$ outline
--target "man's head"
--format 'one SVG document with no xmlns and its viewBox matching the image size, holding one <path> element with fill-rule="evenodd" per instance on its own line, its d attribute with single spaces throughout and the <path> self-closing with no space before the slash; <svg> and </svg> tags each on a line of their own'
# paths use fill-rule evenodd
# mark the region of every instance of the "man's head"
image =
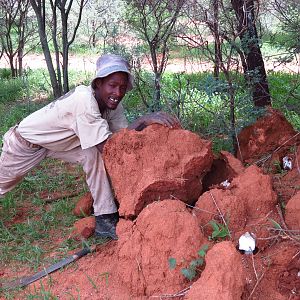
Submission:
<svg viewBox="0 0 300 300">
<path fill-rule="evenodd" d="M 127 92 L 132 89 L 132 84 L 133 80 L 132 76 L 130 72 L 130 68 L 129 64 L 125 59 L 120 56 L 114 55 L 103 55 L 97 60 L 96 67 L 97 68 L 96 75 L 91 84 L 91 85 L 95 92 L 96 99 L 101 109 L 116 109 L 119 103 Z"/>
</svg>

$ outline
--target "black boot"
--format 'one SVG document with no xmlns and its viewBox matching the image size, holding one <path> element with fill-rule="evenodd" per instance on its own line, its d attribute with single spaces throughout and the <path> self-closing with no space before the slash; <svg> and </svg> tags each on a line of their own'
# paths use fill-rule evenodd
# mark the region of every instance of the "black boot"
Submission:
<svg viewBox="0 0 300 300">
<path fill-rule="evenodd" d="M 110 214 L 107 214 L 96 216 L 96 220 L 95 237 L 99 238 L 103 238 L 116 240 L 119 238 L 116 234 L 116 225 L 119 219 L 119 215 L 118 212 Z"/>
</svg>

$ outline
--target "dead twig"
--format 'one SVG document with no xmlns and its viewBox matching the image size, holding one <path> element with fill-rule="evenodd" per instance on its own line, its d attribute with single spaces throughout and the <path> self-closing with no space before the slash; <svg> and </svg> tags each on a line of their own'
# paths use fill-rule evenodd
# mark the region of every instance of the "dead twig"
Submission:
<svg viewBox="0 0 300 300">
<path fill-rule="evenodd" d="M 279 234 L 271 236 L 265 238 L 261 238 L 260 236 L 260 238 L 256 238 L 256 240 L 271 240 L 275 239 L 279 237 Z"/>
<path fill-rule="evenodd" d="M 270 228 L 274 231 L 280 232 L 279 233 L 279 234 L 283 233 L 284 235 L 283 237 L 281 234 L 281 238 L 287 238 L 292 240 L 298 244 L 300 243 L 300 236 L 295 233 L 297 233 L 300 231 L 296 230 L 289 230 L 285 222 L 282 211 L 279 205 L 276 205 L 276 207 L 283 229 L 279 223 L 280 228 Z"/>
<path fill-rule="evenodd" d="M 235 130 L 235 135 L 238 148 L 238 151 L 240 155 L 240 156 L 241 159 L 239 160 L 243 161 L 243 158 L 241 150 L 239 141 L 238 136 L 236 131 L 236 127 Z"/>
<path fill-rule="evenodd" d="M 211 214 L 216 216 L 217 214 L 213 212 L 207 210 L 201 209 L 195 206 L 190 205 L 186 203 L 185 204 L 186 206 L 191 208 L 197 210 Z M 178 200 L 181 201 L 179 198 L 173 195 L 170 195 L 172 199 Z"/>
<path fill-rule="evenodd" d="M 191 286 L 188 287 L 174 294 L 166 294 L 162 295 L 152 296 L 149 298 L 157 298 L 161 299 L 168 298 L 174 298 L 183 296 L 190 290 Z"/>
<path fill-rule="evenodd" d="M 139 262 L 137 258 L 136 257 L 136 261 L 138 266 L 138 269 L 141 273 L 142 271 L 142 269 Z"/>
<path fill-rule="evenodd" d="M 257 281 L 255 285 L 248 298 L 246 299 L 249 300 L 250 300 L 255 291 L 257 287 L 261 281 L 265 274 L 265 271 Z"/>
<path fill-rule="evenodd" d="M 300 251 L 299 251 L 292 257 L 291 261 L 292 260 L 297 257 L 300 253 Z"/>
<path fill-rule="evenodd" d="M 45 201 L 46 203 L 50 203 L 58 200 L 64 198 L 72 198 L 78 196 L 81 192 L 82 194 L 82 190 L 77 190 L 79 191 L 65 191 L 53 192 L 49 194 L 45 195 L 41 193 L 39 195 L 40 199 Z"/>
<path fill-rule="evenodd" d="M 267 229 L 272 229 L 270 230 L 276 231 L 280 233 L 281 232 L 288 233 L 294 236 L 298 236 L 299 235 L 300 237 L 300 230 L 286 230 L 282 228 L 279 228 L 267 227 Z"/>
<path fill-rule="evenodd" d="M 283 228 L 287 231 L 289 230 L 285 222 L 282 211 L 279 205 L 277 203 L 276 208 L 281 221 Z"/>
<path fill-rule="evenodd" d="M 270 211 L 264 216 L 258 219 L 257 222 L 252 224 L 252 223 L 246 225 L 250 227 L 252 226 L 256 226 L 257 224 L 258 223 L 266 219 L 267 220 L 271 213 L 273 213 L 272 209 L 271 211 Z"/>
<path fill-rule="evenodd" d="M 256 280 L 258 280 L 258 275 L 256 269 L 254 260 L 254 256 L 252 252 L 251 256 L 253 269 L 255 274 Z"/>
<path fill-rule="evenodd" d="M 297 169 L 298 173 L 300 174 L 300 167 L 297 154 L 297 147 L 295 147 L 295 154 Z"/>
<path fill-rule="evenodd" d="M 212 193 L 211 192 L 210 190 L 209 192 L 210 194 L 215 206 L 216 206 L 217 209 L 220 216 L 221 217 L 224 224 L 228 230 L 228 234 L 231 239 L 231 234 L 229 228 L 225 219 L 221 211 L 216 202 L 216 200 Z"/>
<path fill-rule="evenodd" d="M 219 215 L 215 213 L 207 210 L 198 208 L 198 207 L 187 204 L 185 205 L 187 206 L 194 209 L 199 211 L 204 212 L 211 214 L 215 216 Z"/>
<path fill-rule="evenodd" d="M 280 150 L 281 148 L 291 140 L 298 136 L 300 133 L 300 132 L 297 132 L 296 134 L 287 140 L 279 146 L 270 154 L 262 158 L 255 162 L 253 163 L 257 165 L 258 163 L 263 162 L 263 164 L 269 159 L 273 156 L 273 154 Z"/>
</svg>

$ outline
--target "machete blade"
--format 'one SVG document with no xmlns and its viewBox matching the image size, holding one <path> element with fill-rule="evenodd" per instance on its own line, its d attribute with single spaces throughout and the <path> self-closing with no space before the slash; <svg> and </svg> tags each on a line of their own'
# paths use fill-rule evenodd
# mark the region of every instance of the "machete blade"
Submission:
<svg viewBox="0 0 300 300">
<path fill-rule="evenodd" d="M 10 290 L 12 289 L 24 287 L 40 279 L 57 270 L 58 270 L 67 265 L 92 252 L 95 250 L 95 247 L 89 248 L 91 247 L 84 247 L 83 249 L 79 251 L 74 254 L 69 256 L 50 266 L 49 267 L 30 276 L 26 276 L 12 281 L 10 282 L 5 282 L 0 285 L 0 288 L 4 290 Z"/>
</svg>

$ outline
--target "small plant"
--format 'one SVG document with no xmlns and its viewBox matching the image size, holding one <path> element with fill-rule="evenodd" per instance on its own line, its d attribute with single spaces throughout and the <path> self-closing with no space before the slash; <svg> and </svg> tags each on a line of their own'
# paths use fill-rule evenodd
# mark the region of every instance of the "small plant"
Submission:
<svg viewBox="0 0 300 300">
<path fill-rule="evenodd" d="M 276 173 L 281 174 L 285 172 L 282 168 L 282 167 L 280 163 L 281 162 L 277 160 L 276 159 L 273 163 L 275 170 Z"/>
<path fill-rule="evenodd" d="M 181 271 L 182 275 L 190 281 L 191 281 L 195 278 L 198 273 L 198 268 L 204 264 L 204 258 L 208 249 L 208 245 L 205 244 L 198 252 L 198 254 L 199 258 L 192 260 L 187 268 L 182 268 Z M 169 268 L 172 270 L 176 268 L 176 259 L 171 257 L 168 261 L 169 265 Z"/>
<path fill-rule="evenodd" d="M 212 226 L 213 231 L 210 237 L 209 238 L 210 240 L 214 240 L 223 239 L 228 236 L 230 235 L 229 232 L 229 230 L 227 226 L 219 223 L 214 220 L 212 220 L 208 223 Z"/>
<path fill-rule="evenodd" d="M 169 265 L 169 268 L 172 270 L 176 268 L 176 259 L 171 257 L 171 259 L 170 257 L 168 261 Z"/>
<path fill-rule="evenodd" d="M 280 224 L 274 220 L 270 218 L 268 220 L 271 222 L 275 230 L 276 229 L 281 230 L 282 228 Z"/>
<path fill-rule="evenodd" d="M 46 290 L 42 282 L 40 282 L 41 286 L 42 287 L 38 290 L 35 286 L 34 289 L 34 293 L 31 293 L 27 295 L 26 299 L 30 300 L 33 299 L 53 300 L 58 300 L 59 298 L 54 295 L 51 291 Z"/>
<path fill-rule="evenodd" d="M 11 79 L 12 75 L 11 70 L 7 68 L 1 68 L 0 71 L 0 78 L 3 79 Z"/>
</svg>

